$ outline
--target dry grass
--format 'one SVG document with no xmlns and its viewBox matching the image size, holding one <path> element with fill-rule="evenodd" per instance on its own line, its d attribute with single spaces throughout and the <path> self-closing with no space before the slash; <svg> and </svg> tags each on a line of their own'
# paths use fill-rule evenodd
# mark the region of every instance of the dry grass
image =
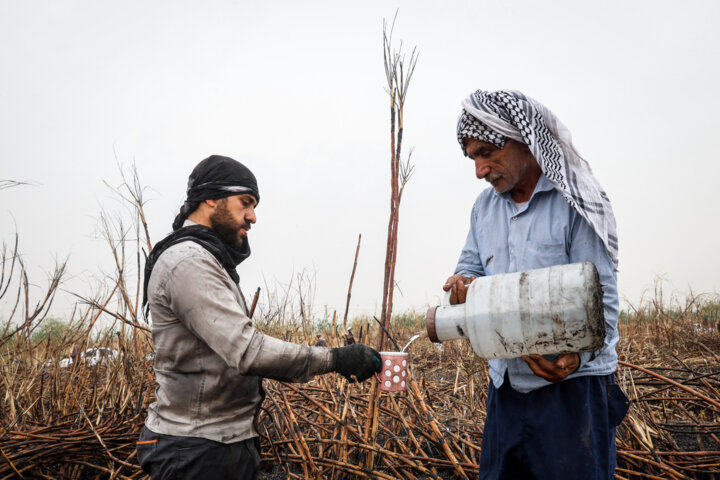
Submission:
<svg viewBox="0 0 720 480">
<path fill-rule="evenodd" d="M 371 384 L 352 385 L 332 374 L 300 386 L 265 380 L 267 395 L 260 418 L 264 478 L 475 478 L 481 447 L 487 372 L 486 362 L 476 359 L 466 342 L 448 342 L 441 351 L 424 338 L 410 346 L 413 382 L 408 393 L 379 395 L 376 411 L 376 436 L 365 429 Z M 144 478 L 134 461 L 134 443 L 142 425 L 147 404 L 153 400 L 153 376 L 150 362 L 143 357 L 151 350 L 143 335 L 128 328 L 121 336 L 100 338 L 99 343 L 125 352 L 121 360 L 104 367 L 59 368 L 57 363 L 46 366 L 47 361 L 68 352 L 76 338 L 69 337 L 30 346 L 21 340 L 6 343 L 0 361 L 2 408 L 0 415 L 0 478 Z M 712 478 L 720 475 L 720 378 L 720 335 L 705 318 L 716 316 L 718 304 L 710 302 L 704 306 L 666 311 L 650 307 L 622 320 L 619 350 L 624 365 L 618 369 L 617 380 L 634 402 L 618 433 L 619 465 L 616 478 Z M 422 317 L 398 318 L 392 331 L 399 343 L 421 327 Z M 356 320 L 354 331 L 363 326 L 365 341 L 373 342 L 379 331 L 364 320 Z M 324 333 L 332 345 L 341 341 L 331 330 Z M 657 377 L 628 365 L 643 367 Z M 301 328 L 293 335 L 300 340 Z"/>
</svg>

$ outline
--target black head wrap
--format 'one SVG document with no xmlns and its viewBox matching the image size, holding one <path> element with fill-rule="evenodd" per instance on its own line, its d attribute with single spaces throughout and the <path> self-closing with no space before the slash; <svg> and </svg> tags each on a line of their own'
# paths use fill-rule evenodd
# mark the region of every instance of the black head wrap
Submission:
<svg viewBox="0 0 720 480">
<path fill-rule="evenodd" d="M 148 297 L 148 286 L 153 267 L 162 253 L 171 246 L 184 241 L 192 241 L 202 246 L 217 259 L 235 282 L 240 282 L 236 267 L 251 254 L 247 237 L 239 247 L 228 244 L 210 228 L 202 225 L 182 226 L 189 215 L 196 210 L 202 201 L 210 199 L 219 199 L 245 193 L 253 195 L 258 203 L 260 198 L 256 179 L 252 172 L 239 162 L 231 158 L 217 155 L 212 155 L 199 163 L 192 171 L 188 180 L 187 197 L 173 223 L 173 232 L 155 245 L 146 261 L 144 272 L 144 290 L 143 303 L 146 320 L 149 312 Z"/>
<path fill-rule="evenodd" d="M 180 229 L 189 215 L 194 212 L 202 201 L 210 199 L 218 199 L 243 193 L 252 194 L 259 203 L 260 197 L 256 179 L 252 172 L 240 162 L 228 157 L 216 155 L 212 155 L 199 163 L 190 174 L 186 193 L 187 197 L 173 223 L 173 231 Z"/>
</svg>

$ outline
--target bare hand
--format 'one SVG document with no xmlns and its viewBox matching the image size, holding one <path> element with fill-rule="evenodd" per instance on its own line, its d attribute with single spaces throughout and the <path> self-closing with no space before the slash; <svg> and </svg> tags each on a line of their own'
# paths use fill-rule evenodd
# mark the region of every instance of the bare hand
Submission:
<svg viewBox="0 0 720 480">
<path fill-rule="evenodd" d="M 461 275 L 454 275 L 448 278 L 443 288 L 444 292 L 451 290 L 450 303 L 452 305 L 465 303 L 468 286 L 469 286 L 476 277 L 465 277 Z"/>
<path fill-rule="evenodd" d="M 528 365 L 534 374 L 552 383 L 557 383 L 576 371 L 580 365 L 580 356 L 576 353 L 559 354 L 552 362 L 539 355 L 535 354 L 528 356 L 522 356 L 522 358 Z"/>
</svg>

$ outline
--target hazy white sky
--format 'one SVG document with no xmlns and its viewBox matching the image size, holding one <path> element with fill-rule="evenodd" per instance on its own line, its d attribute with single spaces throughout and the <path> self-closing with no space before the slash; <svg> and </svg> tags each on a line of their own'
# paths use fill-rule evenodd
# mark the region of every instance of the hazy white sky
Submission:
<svg viewBox="0 0 720 480">
<path fill-rule="evenodd" d="M 250 239 L 254 254 L 239 269 L 244 290 L 287 281 L 305 269 L 316 279 L 315 308 L 343 309 L 358 233 L 363 236 L 350 313 L 378 313 L 389 203 L 389 121 L 382 60 L 382 20 L 399 12 L 395 35 L 409 49 L 417 45 L 420 57 L 406 105 L 405 151 L 414 146 L 415 175 L 407 186 L 401 205 L 395 312 L 437 303 L 443 281 L 451 273 L 466 236 L 473 200 L 489 184 L 475 179 L 473 164 L 463 157 L 454 136 L 461 99 L 475 89 L 517 88 L 547 104 L 572 131 L 577 148 L 589 162 L 614 204 L 620 240 L 619 290 L 634 305 L 660 275 L 677 291 L 720 292 L 716 197 L 720 180 L 720 94 L 720 3 L 716 1 L 481 1 L 253 2 L 231 1 L 0 1 L 0 179 L 31 181 L 37 185 L 0 190 L 0 239 L 6 241 L 19 231 L 22 252 L 38 285 L 56 257 L 70 256 L 68 290 L 86 291 L 88 280 L 112 269 L 107 247 L 96 235 L 99 209 L 121 210 L 102 182 L 120 183 L 114 151 L 123 164 L 136 163 L 142 182 L 151 187 L 147 211 L 153 242 L 168 234 L 172 220 L 183 199 L 187 176 L 197 162 L 213 153 L 231 156 L 248 165 L 258 177 L 262 198 Z"/>
</svg>

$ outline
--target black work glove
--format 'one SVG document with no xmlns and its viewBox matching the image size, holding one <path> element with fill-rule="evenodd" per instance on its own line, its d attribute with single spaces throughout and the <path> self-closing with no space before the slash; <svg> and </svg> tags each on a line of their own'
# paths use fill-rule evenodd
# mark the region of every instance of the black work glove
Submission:
<svg viewBox="0 0 720 480">
<path fill-rule="evenodd" d="M 333 371 L 337 372 L 352 382 L 356 381 L 361 382 L 366 380 L 374 374 L 381 372 L 381 359 L 379 353 L 372 348 L 361 344 L 353 344 L 346 346 L 332 349 L 333 361 Z"/>
</svg>

